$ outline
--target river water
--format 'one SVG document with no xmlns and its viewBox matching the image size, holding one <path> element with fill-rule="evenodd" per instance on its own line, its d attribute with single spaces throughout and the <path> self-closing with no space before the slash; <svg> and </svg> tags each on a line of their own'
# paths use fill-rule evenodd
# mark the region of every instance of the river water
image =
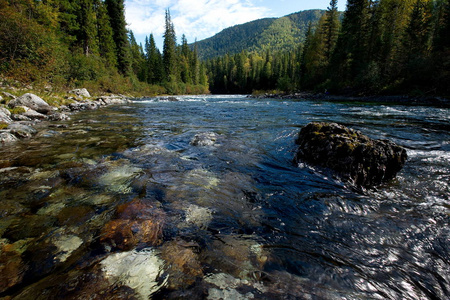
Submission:
<svg viewBox="0 0 450 300">
<path fill-rule="evenodd" d="M 152 98 L 73 115 L 66 128 L 49 128 L 42 124 L 38 136 L 0 149 L 0 299 L 385 299 L 448 299 L 450 295 L 450 109 L 416 106 L 376 105 L 246 98 L 242 96 L 183 96 L 174 101 Z M 312 121 L 333 121 L 361 131 L 372 138 L 389 139 L 407 148 L 408 161 L 395 180 L 373 189 L 361 190 L 342 182 L 329 171 L 302 164 L 294 166 L 295 138 L 301 127 Z"/>
</svg>

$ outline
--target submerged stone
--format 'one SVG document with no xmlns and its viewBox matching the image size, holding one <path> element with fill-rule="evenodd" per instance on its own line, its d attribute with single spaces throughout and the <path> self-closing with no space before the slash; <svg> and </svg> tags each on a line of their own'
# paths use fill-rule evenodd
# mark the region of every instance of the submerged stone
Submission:
<svg viewBox="0 0 450 300">
<path fill-rule="evenodd" d="M 335 123 L 321 123 L 313 122 L 305 126 L 300 132 L 296 141 L 299 146 L 294 160 L 297 164 L 302 161 L 334 170 L 340 177 L 353 183 L 359 186 L 372 186 L 393 179 L 403 166 L 407 158 L 407 154 L 405 149 L 388 140 L 375 140 L 368 137 L 360 132 Z"/>
<path fill-rule="evenodd" d="M 13 134 L 20 138 L 29 138 L 36 134 L 37 132 L 37 130 L 30 126 L 22 124 L 17 123 L 13 123 L 9 125 L 8 128 L 12 134 Z"/>
<path fill-rule="evenodd" d="M 8 132 L 0 132 L 0 145 L 6 144 L 17 141 L 18 140 L 16 136 Z"/>
<path fill-rule="evenodd" d="M 148 299 L 154 293 L 159 290 L 160 286 L 157 281 L 163 269 L 164 263 L 158 256 L 156 251 L 152 249 L 145 249 L 140 251 L 133 250 L 133 251 L 117 253 L 109 256 L 101 262 L 102 268 L 106 278 L 113 284 L 119 283 L 134 289 L 140 297 L 140 299 Z"/>
<path fill-rule="evenodd" d="M 143 244 L 155 246 L 161 244 L 163 235 L 163 228 L 165 221 L 165 217 L 164 212 L 154 206 L 146 200 L 136 199 L 128 203 L 118 206 L 117 211 L 117 218 L 110 221 L 105 225 L 101 232 L 100 241 L 108 246 L 122 250 L 131 250 L 139 244 Z"/>
<path fill-rule="evenodd" d="M 164 259 L 168 267 L 168 288 L 175 290 L 188 287 L 192 284 L 199 278 L 203 277 L 203 270 L 199 260 L 198 254 L 196 253 L 200 246 L 193 242 L 187 242 L 180 239 L 176 239 L 163 245 L 161 250 L 163 259 Z"/>
</svg>

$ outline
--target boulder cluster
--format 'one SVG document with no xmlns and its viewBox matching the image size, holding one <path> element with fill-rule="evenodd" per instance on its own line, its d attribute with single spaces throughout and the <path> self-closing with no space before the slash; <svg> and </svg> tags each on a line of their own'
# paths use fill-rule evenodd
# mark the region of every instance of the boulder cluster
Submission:
<svg viewBox="0 0 450 300">
<path fill-rule="evenodd" d="M 0 106 L 0 145 L 10 143 L 22 138 L 29 138 L 35 135 L 38 131 L 33 127 L 38 123 L 44 121 L 62 121 L 71 119 L 69 115 L 73 112 L 85 110 L 94 110 L 106 105 L 127 103 L 129 100 L 124 96 L 118 96 L 114 95 L 108 96 L 104 96 L 93 99 L 86 89 L 76 89 L 68 92 L 74 96 L 67 97 L 72 103 L 58 107 L 51 106 L 39 96 L 29 93 L 16 97 L 10 93 L 4 92 L 2 97 L 11 99 L 5 107 Z"/>
<path fill-rule="evenodd" d="M 363 186 L 365 187 L 377 185 L 395 178 L 396 174 L 400 171 L 407 159 L 407 153 L 404 148 L 388 140 L 375 140 L 368 137 L 360 132 L 335 123 L 324 123 L 314 122 L 306 125 L 300 132 L 296 141 L 299 146 L 294 160 L 296 163 L 305 162 L 310 164 L 328 168 L 333 170 L 343 179 L 351 182 L 358 186 Z"/>
</svg>

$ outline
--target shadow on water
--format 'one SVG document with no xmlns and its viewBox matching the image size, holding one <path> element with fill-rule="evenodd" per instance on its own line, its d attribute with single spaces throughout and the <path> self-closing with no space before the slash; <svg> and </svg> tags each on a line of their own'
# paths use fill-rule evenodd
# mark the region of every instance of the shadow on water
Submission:
<svg viewBox="0 0 450 300">
<path fill-rule="evenodd" d="M 186 97 L 170 102 L 155 98 L 137 102 L 129 106 L 118 106 L 74 115 L 67 128 L 41 129 L 39 137 L 0 149 L 0 263 L 1 273 L 0 296 L 15 299 L 180 299 L 444 299 L 450 297 L 449 196 L 450 156 L 448 126 L 448 109 L 422 107 L 357 105 L 292 101 L 252 100 L 238 96 Z M 408 148 L 409 161 L 394 181 L 374 189 L 361 191 L 342 182 L 329 171 L 302 164 L 294 166 L 295 138 L 300 128 L 311 121 L 334 121 L 353 127 L 374 138 L 388 138 Z"/>
</svg>

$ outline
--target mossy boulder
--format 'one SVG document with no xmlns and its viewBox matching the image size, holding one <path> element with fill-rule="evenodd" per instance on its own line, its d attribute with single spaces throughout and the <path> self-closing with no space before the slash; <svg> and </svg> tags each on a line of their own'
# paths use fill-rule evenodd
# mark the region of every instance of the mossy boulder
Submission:
<svg viewBox="0 0 450 300">
<path fill-rule="evenodd" d="M 296 163 L 303 162 L 328 168 L 334 170 L 342 179 L 347 180 L 359 186 L 367 187 L 377 185 L 395 178 L 396 174 L 400 171 L 407 159 L 407 153 L 405 149 L 388 140 L 375 140 L 368 137 L 360 132 L 335 123 L 325 123 L 313 122 L 305 126 L 300 132 L 296 141 L 299 146 L 294 159 Z"/>
</svg>

